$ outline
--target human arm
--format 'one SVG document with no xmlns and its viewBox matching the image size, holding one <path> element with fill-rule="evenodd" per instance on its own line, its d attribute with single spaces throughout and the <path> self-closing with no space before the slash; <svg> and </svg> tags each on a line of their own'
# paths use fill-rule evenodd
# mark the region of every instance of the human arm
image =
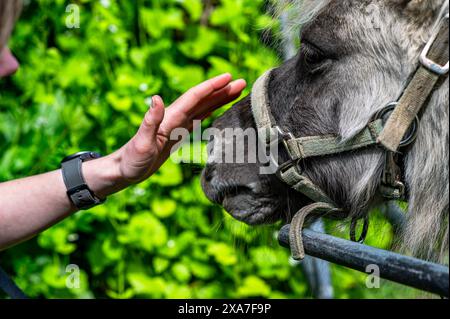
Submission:
<svg viewBox="0 0 450 319">
<path fill-rule="evenodd" d="M 104 198 L 129 186 L 140 182 L 151 176 L 169 158 L 172 147 L 179 141 L 170 141 L 170 133 L 176 128 L 192 129 L 192 122 L 207 116 L 217 108 L 234 100 L 240 95 L 246 84 L 242 79 L 231 83 L 231 75 L 226 74 L 205 82 L 190 90 L 165 110 L 161 97 L 153 97 L 153 106 L 146 114 L 142 124 L 135 136 L 125 145 L 117 151 L 103 158 L 83 163 L 83 175 L 87 185 L 100 198 Z M 3 183 L 0 183 L 0 250 L 4 249 L 28 239 L 74 213 L 76 209 L 66 194 L 66 189 L 60 169 L 52 172 Z"/>
</svg>

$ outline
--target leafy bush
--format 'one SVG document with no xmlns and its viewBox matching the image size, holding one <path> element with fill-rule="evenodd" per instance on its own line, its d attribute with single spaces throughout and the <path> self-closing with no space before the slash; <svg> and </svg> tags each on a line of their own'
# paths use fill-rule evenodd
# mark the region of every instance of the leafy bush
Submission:
<svg viewBox="0 0 450 319">
<path fill-rule="evenodd" d="M 261 0 L 155 0 L 122 1 L 108 0 L 79 0 L 81 19 L 79 29 L 68 29 L 65 24 L 68 15 L 65 0 L 35 0 L 27 5 L 12 39 L 11 47 L 22 63 L 21 69 L 13 78 L 0 81 L 0 182 L 56 169 L 62 156 L 84 149 L 110 153 L 126 142 L 137 129 L 146 110 L 145 98 L 153 94 L 161 94 L 168 103 L 194 84 L 223 72 L 229 72 L 252 83 L 258 75 L 279 62 L 276 52 L 261 42 L 262 30 L 272 19 L 263 13 L 265 2 Z M 105 205 L 75 215 L 43 233 L 35 239 L 2 253 L 2 265 L 15 275 L 18 284 L 32 297 L 63 298 L 231 298 L 238 297 L 301 298 L 311 296 L 301 271 L 289 261 L 289 252 L 278 245 L 274 237 L 278 226 L 251 228 L 235 221 L 219 208 L 211 205 L 202 193 L 199 181 L 200 166 L 182 165 L 167 162 L 152 179 L 111 197 Z M 371 291 L 364 288 L 365 277 L 340 267 L 332 267 L 337 297 L 361 297 L 398 295 L 394 289 Z M 81 289 L 67 289 L 67 267 L 72 263 L 81 268 Z M 387 247 L 390 240 L 389 228 L 381 226 L 376 229 L 386 231 L 387 240 L 380 245 Z"/>
</svg>

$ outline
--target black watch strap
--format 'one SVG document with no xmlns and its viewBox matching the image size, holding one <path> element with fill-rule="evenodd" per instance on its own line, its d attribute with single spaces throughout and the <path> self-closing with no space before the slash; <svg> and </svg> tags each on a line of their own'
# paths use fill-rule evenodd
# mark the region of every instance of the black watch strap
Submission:
<svg viewBox="0 0 450 319">
<path fill-rule="evenodd" d="M 61 164 L 63 179 L 67 189 L 67 194 L 76 207 L 81 210 L 85 210 L 101 204 L 105 201 L 100 199 L 90 190 L 83 177 L 82 170 L 82 164 L 84 161 L 98 157 L 91 157 L 91 152 L 86 152 L 71 159 L 63 161 Z"/>
</svg>

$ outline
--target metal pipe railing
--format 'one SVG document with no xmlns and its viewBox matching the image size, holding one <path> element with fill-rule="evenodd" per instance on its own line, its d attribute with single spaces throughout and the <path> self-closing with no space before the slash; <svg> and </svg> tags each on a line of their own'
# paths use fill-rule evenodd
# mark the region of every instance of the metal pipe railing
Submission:
<svg viewBox="0 0 450 319">
<path fill-rule="evenodd" d="M 449 297 L 449 268 L 445 266 L 429 262 L 364 245 L 306 229 L 303 229 L 303 241 L 306 254 L 318 258 L 362 272 L 366 272 L 368 265 L 376 265 L 380 271 L 380 278 L 386 279 L 401 284 L 419 289 L 425 291 L 437 294 L 443 297 Z M 289 247 L 289 233 L 290 225 L 286 225 L 279 232 L 278 240 L 282 246 Z"/>
<path fill-rule="evenodd" d="M 15 283 L 6 273 L 0 266 L 0 291 L 4 291 L 7 295 L 13 299 L 27 299 L 27 297 L 24 293 Z"/>
</svg>

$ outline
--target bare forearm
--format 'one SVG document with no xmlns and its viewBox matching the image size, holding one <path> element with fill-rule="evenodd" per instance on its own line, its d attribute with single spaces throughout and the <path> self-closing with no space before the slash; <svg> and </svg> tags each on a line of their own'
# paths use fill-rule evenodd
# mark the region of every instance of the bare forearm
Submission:
<svg viewBox="0 0 450 319">
<path fill-rule="evenodd" d="M 0 250 L 28 239 L 74 213 L 76 210 L 66 193 L 66 189 L 60 169 L 52 172 L 0 184 Z M 83 174 L 87 184 L 96 195 L 103 198 L 126 187 L 127 183 L 121 180 L 117 167 L 119 159 L 117 155 L 113 155 L 83 164 Z"/>
</svg>

